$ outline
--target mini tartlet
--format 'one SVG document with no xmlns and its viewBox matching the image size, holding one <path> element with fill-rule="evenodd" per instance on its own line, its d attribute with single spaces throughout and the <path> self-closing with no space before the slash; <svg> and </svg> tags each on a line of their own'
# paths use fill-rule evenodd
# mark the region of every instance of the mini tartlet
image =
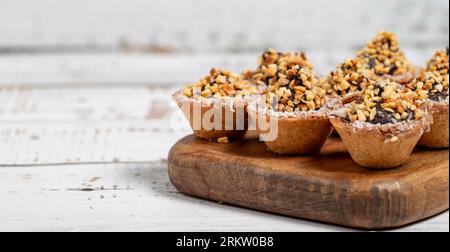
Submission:
<svg viewBox="0 0 450 252">
<path fill-rule="evenodd" d="M 373 81 L 377 79 L 377 76 L 372 73 L 372 71 L 364 69 L 363 59 L 353 58 L 352 59 L 348 59 L 343 63 L 339 64 L 336 68 L 336 70 L 331 72 L 328 76 L 320 80 L 320 85 L 326 92 L 328 99 L 338 105 L 344 105 L 351 102 L 359 97 L 364 89 Z M 331 136 L 334 137 L 339 137 L 335 130 L 333 130 Z"/>
<path fill-rule="evenodd" d="M 409 91 L 403 89 L 401 85 L 389 80 L 378 80 L 367 87 L 363 92 L 360 98 L 347 105 L 339 111 L 335 111 L 331 119 L 332 124 L 341 137 L 352 158 L 358 165 L 369 168 L 378 169 L 387 169 L 397 167 L 407 162 L 410 155 L 423 133 L 428 130 L 431 120 L 427 112 L 421 109 L 423 103 L 421 99 L 416 97 L 416 93 Z"/>
<path fill-rule="evenodd" d="M 403 84 L 409 83 L 411 81 L 416 77 L 418 73 L 417 69 L 406 57 L 404 53 L 399 46 L 398 40 L 395 34 L 391 32 L 380 31 L 374 39 L 367 44 L 363 49 L 359 51 L 357 58 L 362 60 L 364 69 L 370 70 L 376 75 L 380 77 L 387 78 L 398 83 Z"/>
<path fill-rule="evenodd" d="M 187 86 L 173 95 L 173 98 L 181 109 L 188 120 L 196 136 L 203 139 L 223 143 L 227 143 L 232 140 L 238 140 L 244 137 L 248 128 L 248 116 L 246 110 L 247 102 L 247 98 L 254 94 L 258 93 L 257 87 L 245 80 L 239 75 L 224 69 L 219 69 L 213 68 L 207 76 L 196 82 Z M 221 116 L 215 122 L 214 112 Z M 206 127 L 205 124 L 211 124 Z M 208 123 L 205 119 L 210 120 Z"/>
<path fill-rule="evenodd" d="M 430 132 L 424 134 L 420 140 L 419 145 L 431 148 L 449 148 L 449 74 L 448 70 L 449 66 L 449 49 L 437 51 L 431 60 L 427 64 L 421 75 L 410 84 L 407 86 L 409 88 L 423 97 L 426 96 L 427 106 L 433 118 L 433 123 Z"/>
<path fill-rule="evenodd" d="M 249 106 L 249 115 L 257 120 L 257 129 L 262 139 L 269 150 L 277 154 L 290 155 L 313 154 L 318 152 L 325 142 L 331 131 L 331 126 L 326 108 L 325 91 L 318 86 L 318 80 L 313 71 L 309 68 L 300 66 L 299 64 L 293 64 L 287 66 L 284 72 L 276 75 L 271 84 L 262 103 L 255 106 Z M 269 131 L 274 129 L 261 127 L 261 120 L 267 122 L 275 120 L 277 127 L 276 137 L 269 139 L 263 135 L 270 135 Z"/>
</svg>

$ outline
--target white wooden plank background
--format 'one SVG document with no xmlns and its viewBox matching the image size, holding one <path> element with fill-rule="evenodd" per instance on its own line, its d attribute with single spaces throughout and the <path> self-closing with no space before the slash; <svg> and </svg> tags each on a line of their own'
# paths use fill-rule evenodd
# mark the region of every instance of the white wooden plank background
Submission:
<svg viewBox="0 0 450 252">
<path fill-rule="evenodd" d="M 0 92 L 0 142 L 7 147 L 0 152 L 0 165 L 15 165 L 105 162 L 118 162 L 122 161 L 133 162 L 156 161 L 166 157 L 169 149 L 180 137 L 189 133 L 189 128 L 182 115 L 175 109 L 175 104 L 170 101 L 171 89 L 165 90 L 146 87 L 123 87 L 101 88 L 90 88 L 22 89 L 8 89 Z"/>
<path fill-rule="evenodd" d="M 158 163 L 140 164 L 118 164 L 28 167 L 0 167 L 0 231 L 10 230 L 17 231 L 353 231 L 350 229 L 274 215 L 197 199 L 185 196 L 177 192 L 169 182 L 165 163 Z M 400 229 L 400 231 L 448 231 L 448 212 L 426 221 Z"/>
<path fill-rule="evenodd" d="M 283 49 L 288 48 L 348 48 L 361 45 L 382 28 L 397 32 L 404 46 L 440 47 L 449 41 L 449 27 L 448 23 L 449 5 L 448 0 L 382 0 L 372 1 L 350 0 L 295 0 L 227 0 L 225 5 L 223 0 L 42 0 L 0 0 L 0 48 L 11 49 L 24 49 L 46 48 L 50 50 L 86 48 L 105 50 L 123 49 L 142 50 L 166 50 L 207 52 L 216 51 L 237 51 L 260 50 L 269 46 Z"/>
<path fill-rule="evenodd" d="M 183 84 L 200 78 L 204 75 L 213 67 L 224 67 L 237 72 L 250 68 L 256 68 L 257 58 L 261 52 L 248 53 L 205 53 L 195 54 L 185 53 L 181 54 L 125 53 L 112 53 L 82 54 L 71 53 L 55 54 L 0 54 L 0 85 L 5 86 L 17 85 L 22 86 L 50 86 L 72 85 L 81 86 L 95 84 L 99 85 L 106 84 L 110 86 L 114 84 L 125 85 L 179 86 Z M 337 64 L 356 54 L 357 49 L 315 49 L 304 50 L 308 57 L 314 65 L 317 72 L 323 75 L 334 69 Z M 432 56 L 437 49 L 445 48 L 446 44 L 441 44 L 434 47 L 428 47 L 419 49 L 415 47 L 403 47 L 407 54 L 414 64 L 421 66 Z M 293 47 L 288 51 L 294 51 Z"/>
<path fill-rule="evenodd" d="M 181 137 L 189 133 L 188 126 L 168 96 L 183 83 L 201 77 L 207 68 L 220 64 L 236 70 L 255 66 L 255 54 L 232 55 L 222 54 L 189 56 L 167 55 L 101 54 L 89 55 L 0 55 L 0 231 L 12 230 L 17 231 L 353 231 L 349 229 L 273 215 L 196 199 L 179 194 L 169 183 L 165 159 L 171 145 Z M 311 52 L 311 57 L 322 72 L 330 70 L 333 64 L 350 55 L 349 51 L 323 51 Z M 449 231 L 449 217 L 448 212 L 423 222 L 400 229 L 400 231 Z M 418 51 L 408 51 L 412 59 L 419 64 L 433 52 L 428 50 Z"/>
</svg>

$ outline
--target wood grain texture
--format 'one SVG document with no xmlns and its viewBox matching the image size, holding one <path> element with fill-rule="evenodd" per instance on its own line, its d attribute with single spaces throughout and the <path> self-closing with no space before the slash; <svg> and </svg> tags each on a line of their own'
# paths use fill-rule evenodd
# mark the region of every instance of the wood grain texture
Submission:
<svg viewBox="0 0 450 252">
<path fill-rule="evenodd" d="M 449 157 L 448 150 L 432 151 L 416 150 L 412 156 L 409 163 L 397 169 L 382 171 L 367 170 L 354 164 L 340 141 L 329 140 L 318 156 L 291 157 L 278 156 L 267 152 L 264 144 L 254 141 L 239 142 L 227 145 L 212 143 L 197 139 L 193 136 L 188 136 L 179 141 L 170 151 L 168 160 L 169 174 L 172 182 L 178 190 L 189 195 L 280 214 L 358 228 L 374 229 L 399 227 L 435 215 L 448 209 L 448 181 Z"/>
</svg>

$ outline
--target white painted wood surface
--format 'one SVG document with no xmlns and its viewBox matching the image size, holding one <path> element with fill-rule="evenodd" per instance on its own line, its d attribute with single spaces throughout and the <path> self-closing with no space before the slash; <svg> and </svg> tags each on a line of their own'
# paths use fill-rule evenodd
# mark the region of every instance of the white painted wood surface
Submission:
<svg viewBox="0 0 450 252">
<path fill-rule="evenodd" d="M 160 160 L 166 156 L 170 148 L 180 137 L 189 133 L 187 124 L 175 108 L 175 104 L 170 101 L 171 89 L 162 89 L 146 87 L 112 87 L 106 88 L 92 87 L 52 88 L 34 89 L 29 87 L 24 89 L 19 88 L 0 90 L 0 143 L 6 147 L 0 153 L 0 165 L 25 165 L 98 162 L 139 162 Z"/>
<path fill-rule="evenodd" d="M 177 192 L 168 179 L 165 159 L 170 146 L 182 136 L 189 134 L 187 124 L 170 100 L 170 94 L 182 83 L 200 78 L 212 65 L 223 65 L 235 70 L 255 66 L 255 55 L 202 55 L 198 56 L 180 55 L 111 55 L 0 55 L 0 231 L 240 231 L 353 231 L 349 229 L 268 214 L 188 197 Z M 400 231 L 449 231 L 449 217 L 448 212 L 430 219 L 398 230 Z M 344 51 L 326 53 L 320 51 L 311 55 L 319 69 L 325 72 L 331 69 L 331 65 L 349 55 Z M 410 56 L 418 64 L 432 53 L 426 50 L 410 52 Z"/>
<path fill-rule="evenodd" d="M 352 231 L 352 229 L 343 228 L 259 212 L 197 199 L 182 195 L 173 188 L 168 180 L 165 162 L 136 164 L 74 165 L 67 165 L 32 167 L 0 167 L 0 231 L 10 230 L 17 231 Z M 448 231 L 448 212 L 423 222 L 403 228 L 396 231 Z"/>
<path fill-rule="evenodd" d="M 17 85 L 24 86 L 60 86 L 64 85 L 89 86 L 93 84 L 100 85 L 105 84 L 109 86 L 114 85 L 150 85 L 155 86 L 180 85 L 200 78 L 207 73 L 211 67 L 224 67 L 237 72 L 250 68 L 256 68 L 257 58 L 261 52 L 255 53 L 236 53 L 166 54 L 111 53 L 95 54 L 0 54 L 0 85 L 5 86 Z M 334 69 L 337 64 L 356 54 L 357 49 L 341 49 L 337 50 L 329 49 L 309 49 L 305 51 L 309 59 L 314 65 L 317 72 L 323 75 Z M 424 65 L 426 60 L 430 58 L 437 49 L 445 48 L 446 44 L 440 44 L 435 47 L 430 47 L 419 49 L 412 47 L 403 47 L 406 53 L 413 63 L 419 66 Z M 288 51 L 294 51 L 293 47 Z"/>
<path fill-rule="evenodd" d="M 0 0 L 0 48 L 13 49 L 26 49 L 46 48 L 50 50 L 86 48 L 106 50 L 116 49 L 151 50 L 165 49 L 189 52 L 234 51 L 260 50 L 268 46 L 280 48 L 347 48 L 360 45 L 373 36 L 379 29 L 387 29 L 397 32 L 405 46 L 417 45 L 421 46 L 438 47 L 448 43 L 449 28 L 448 24 L 449 4 L 448 0 L 382 0 L 372 1 L 350 0 L 276 0 L 227 0 L 226 3 L 222 0 L 87 0 Z"/>
</svg>

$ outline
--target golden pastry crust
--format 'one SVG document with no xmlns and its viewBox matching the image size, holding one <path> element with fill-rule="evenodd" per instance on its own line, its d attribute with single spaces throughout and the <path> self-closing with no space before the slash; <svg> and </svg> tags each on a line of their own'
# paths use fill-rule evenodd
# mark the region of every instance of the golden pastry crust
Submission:
<svg viewBox="0 0 450 252">
<path fill-rule="evenodd" d="M 186 98 L 182 93 L 182 91 L 178 91 L 173 95 L 173 99 L 175 100 L 185 116 L 189 121 L 189 123 L 195 135 L 200 138 L 210 141 L 218 141 L 223 143 L 224 138 L 227 138 L 227 141 L 233 141 L 243 139 L 248 129 L 248 116 L 246 110 L 246 102 L 242 101 L 234 103 L 206 102 L 200 102 L 197 100 L 190 98 Z M 220 129 L 214 129 L 205 128 L 202 121 L 206 113 L 210 113 L 215 110 L 222 115 L 220 126 Z M 226 130 L 227 122 L 225 116 L 228 114 L 232 115 L 232 130 Z M 242 124 L 243 128 L 242 129 L 238 128 L 237 120 L 243 120 Z M 243 111 L 243 117 L 239 117 L 236 111 L 240 110 Z M 195 113 L 196 108 L 199 113 L 196 117 Z"/>
<path fill-rule="evenodd" d="M 344 120 L 341 118 L 337 117 L 331 119 L 331 123 L 339 134 L 352 158 L 357 164 L 363 167 L 374 169 L 389 169 L 398 167 L 408 162 L 409 157 L 424 131 L 423 125 L 419 123 L 412 123 L 410 128 L 394 135 L 390 135 L 383 132 L 376 128 L 355 128 L 354 124 Z"/>
<path fill-rule="evenodd" d="M 420 96 L 427 104 L 427 106 L 433 118 L 433 124 L 430 132 L 425 133 L 419 142 L 419 145 L 431 148 L 448 148 L 449 146 L 449 93 L 449 49 L 437 51 L 432 58 L 428 61 L 426 66 L 417 78 L 407 86 L 410 92 L 414 92 Z"/>
<path fill-rule="evenodd" d="M 272 152 L 283 155 L 294 155 L 313 154 L 318 153 L 326 141 L 331 132 L 332 128 L 328 117 L 322 117 L 296 118 L 283 117 L 277 118 L 278 122 L 278 137 L 273 141 L 265 141 L 267 148 Z M 260 134 L 264 132 L 259 131 Z"/>
<path fill-rule="evenodd" d="M 429 110 L 433 119 L 433 123 L 429 132 L 424 133 L 418 144 L 425 147 L 432 148 L 449 148 L 449 105 L 440 103 L 434 103 L 430 106 Z"/>
<path fill-rule="evenodd" d="M 246 112 L 247 103 L 246 99 L 258 93 L 257 87 L 244 79 L 241 76 L 224 69 L 217 69 L 213 68 L 207 76 L 200 80 L 187 86 L 173 95 L 173 98 L 177 103 L 188 120 L 194 132 L 197 137 L 211 141 L 217 141 L 223 143 L 230 141 L 242 139 L 245 135 L 248 129 L 248 116 Z M 215 112 L 221 115 L 221 123 L 217 123 L 222 127 L 205 128 L 204 119 L 206 114 Z M 242 117 L 238 116 L 238 111 L 242 111 Z M 226 115 L 232 115 L 232 119 L 228 119 Z M 199 111 L 198 116 L 194 111 Z M 238 125 L 243 125 L 242 129 Z M 239 124 L 237 120 L 241 120 Z"/>
</svg>

